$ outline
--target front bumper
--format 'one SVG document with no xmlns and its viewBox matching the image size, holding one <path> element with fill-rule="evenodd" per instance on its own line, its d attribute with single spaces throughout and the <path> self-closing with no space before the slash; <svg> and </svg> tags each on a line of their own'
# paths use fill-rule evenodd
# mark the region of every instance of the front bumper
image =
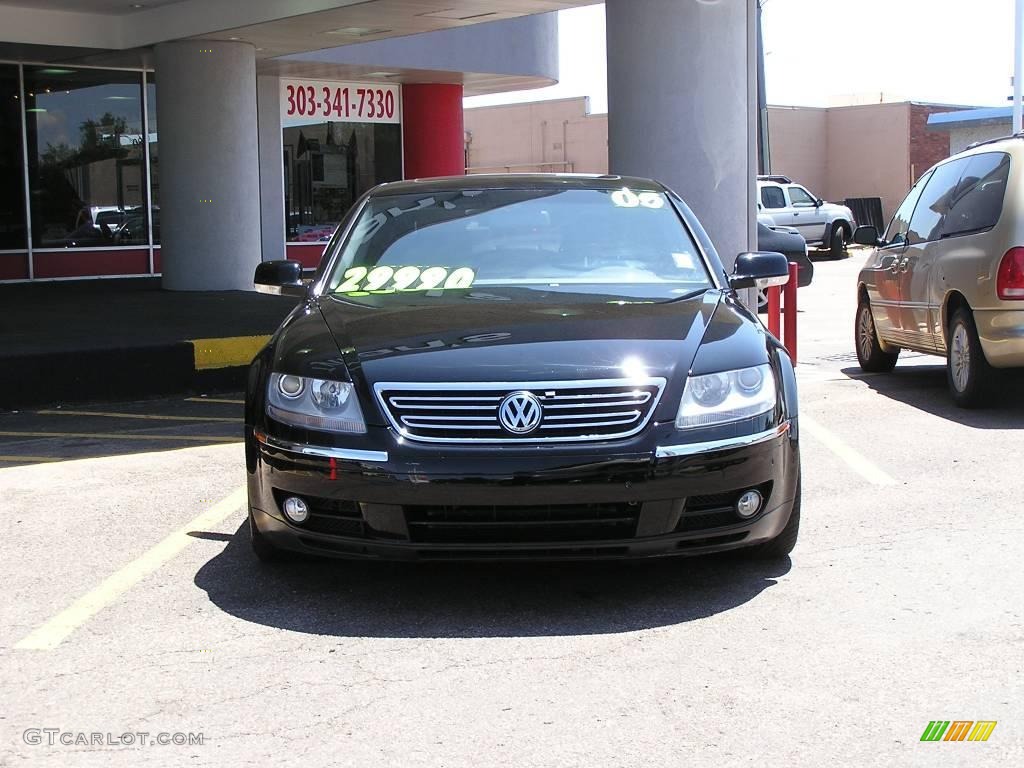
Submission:
<svg viewBox="0 0 1024 768">
<path fill-rule="evenodd" d="M 285 443 L 258 432 L 250 433 L 249 494 L 252 521 L 273 546 L 312 554 L 365 559 L 421 560 L 570 559 L 617 559 L 700 554 L 749 546 L 776 538 L 789 520 L 799 477 L 799 452 L 794 429 L 789 423 L 760 435 L 699 444 L 663 446 L 645 453 L 558 452 L 537 455 L 460 457 L 438 455 L 434 462 L 400 461 L 384 453 L 310 447 Z M 312 508 L 311 518 L 300 526 L 287 521 L 281 511 L 282 500 L 291 494 L 303 497 Z M 757 515 L 743 520 L 733 509 L 740 492 L 756 488 L 765 499 Z"/>
</svg>

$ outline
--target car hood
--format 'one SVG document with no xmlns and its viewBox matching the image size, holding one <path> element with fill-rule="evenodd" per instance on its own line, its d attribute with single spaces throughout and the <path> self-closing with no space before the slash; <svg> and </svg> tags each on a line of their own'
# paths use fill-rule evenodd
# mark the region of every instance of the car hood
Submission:
<svg viewBox="0 0 1024 768">
<path fill-rule="evenodd" d="M 345 369 L 359 388 L 369 395 L 374 384 L 385 382 L 528 382 L 659 377 L 668 381 L 663 402 L 677 404 L 688 374 L 700 350 L 700 367 L 721 370 L 766 361 L 764 333 L 736 301 L 720 290 L 710 290 L 698 296 L 669 303 L 588 302 L 549 300 L 542 302 L 497 301 L 374 308 L 328 296 L 316 302 L 338 349 L 316 351 L 313 357 L 341 354 Z"/>
<path fill-rule="evenodd" d="M 826 202 L 823 204 L 822 208 L 829 212 L 852 216 L 852 212 L 849 207 L 840 203 Z"/>
</svg>

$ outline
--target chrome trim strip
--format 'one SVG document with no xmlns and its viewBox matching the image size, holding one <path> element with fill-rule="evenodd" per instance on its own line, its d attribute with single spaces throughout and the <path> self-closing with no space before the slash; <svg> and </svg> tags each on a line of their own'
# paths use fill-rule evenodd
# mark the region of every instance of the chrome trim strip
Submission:
<svg viewBox="0 0 1024 768">
<path fill-rule="evenodd" d="M 387 451 L 372 451 L 308 445 L 277 439 L 260 432 L 255 432 L 255 436 L 258 442 L 270 448 L 306 456 L 368 462 L 387 462 L 389 458 Z"/>
<path fill-rule="evenodd" d="M 467 390 L 501 391 L 507 389 L 525 389 L 529 390 L 544 389 L 587 389 L 603 387 L 624 387 L 663 386 L 666 380 L 662 377 L 627 377 L 616 379 L 585 379 L 550 381 L 533 381 L 501 382 L 486 381 L 478 382 L 379 382 L 374 385 L 376 391 L 387 389 L 397 389 L 417 391 L 446 390 L 462 391 Z M 608 393 L 621 397 L 623 393 Z"/>
<path fill-rule="evenodd" d="M 487 408 L 494 407 L 501 401 L 502 397 L 432 397 L 428 396 L 416 397 L 404 397 L 401 396 L 389 398 L 390 402 L 397 407 L 402 408 L 406 407 L 427 408 Z M 412 401 L 416 403 L 425 402 L 485 402 L 494 403 L 495 406 L 480 405 L 470 406 L 436 406 L 414 405 L 404 405 L 399 401 Z"/>
<path fill-rule="evenodd" d="M 787 421 L 777 427 L 766 431 L 748 436 L 696 443 L 656 447 L 655 458 L 672 458 L 689 456 L 725 450 L 752 446 L 771 441 L 789 432 L 791 425 L 790 421 Z"/>
<path fill-rule="evenodd" d="M 612 421 L 606 422 L 587 422 L 583 423 L 569 422 L 565 422 L 554 424 L 541 424 L 539 429 L 568 429 L 595 428 L 631 424 L 635 422 L 636 418 Z M 586 439 L 596 439 L 592 437 Z"/>
<path fill-rule="evenodd" d="M 607 413 L 581 414 L 554 415 L 545 417 L 550 421 L 557 421 L 570 422 L 581 419 L 590 420 L 595 420 L 618 419 L 624 417 L 630 417 L 627 421 L 634 421 L 641 416 L 641 412 L 636 410 L 631 411 L 623 411 Z M 570 423 L 565 426 L 575 426 Z"/>
<path fill-rule="evenodd" d="M 581 380 L 497 382 L 377 382 L 372 387 L 382 411 L 392 428 L 405 439 L 427 443 L 470 444 L 488 444 L 501 445 L 563 442 L 572 443 L 600 442 L 631 437 L 642 431 L 652 419 L 667 385 L 667 380 L 662 377 L 630 377 L 632 378 Z M 652 386 L 658 389 L 644 419 L 627 431 L 615 433 L 565 437 L 532 435 L 524 438 L 501 437 L 480 437 L 466 438 L 428 437 L 411 433 L 401 419 L 396 419 L 391 410 L 394 400 L 410 400 L 408 394 L 385 398 L 385 390 L 414 391 L 465 390 L 492 391 L 590 389 L 604 387 L 638 387 Z M 583 424 L 567 422 L 555 425 L 559 428 L 613 427 L 614 423 Z M 459 426 L 481 430 L 485 427 L 466 424 Z M 621 398 L 630 396 L 625 393 L 606 393 Z M 609 403 L 593 403 L 594 408 L 606 407 Z M 592 418 L 601 418 L 606 414 L 594 414 Z M 415 429 L 423 429 L 427 427 L 416 425 Z M 565 398 L 575 397 L 566 393 Z M 418 406 L 403 406 L 412 409 Z"/>
<path fill-rule="evenodd" d="M 639 400 L 635 399 L 611 402 L 596 402 L 592 401 L 584 403 L 560 404 L 548 404 L 547 400 L 560 399 L 558 398 L 541 398 L 546 410 L 559 409 L 581 409 L 585 408 L 589 409 L 600 408 L 630 406 L 637 406 L 645 404 L 650 398 L 650 393 L 645 392 L 646 398 Z"/>
<path fill-rule="evenodd" d="M 643 397 L 642 403 L 647 402 L 650 398 L 650 393 L 646 392 L 640 392 L 635 395 L 628 393 L 612 393 L 585 395 L 560 395 L 542 398 L 545 402 L 549 401 L 570 399 L 575 400 L 587 400 L 606 399 L 618 397 Z M 552 407 L 580 407 L 576 406 L 560 405 L 562 406 L 549 406 Z M 600 403 L 594 403 L 595 407 L 605 405 Z M 589 406 L 591 403 L 585 403 L 584 406 Z"/>
</svg>

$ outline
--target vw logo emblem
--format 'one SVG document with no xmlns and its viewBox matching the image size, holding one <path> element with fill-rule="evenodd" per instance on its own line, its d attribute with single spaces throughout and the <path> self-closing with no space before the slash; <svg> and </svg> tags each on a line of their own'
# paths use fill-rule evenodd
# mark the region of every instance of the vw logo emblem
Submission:
<svg viewBox="0 0 1024 768">
<path fill-rule="evenodd" d="M 499 420 L 502 426 L 510 432 L 521 435 L 532 432 L 539 426 L 542 416 L 542 406 L 539 399 L 529 392 L 520 391 L 511 393 L 503 399 L 499 407 Z"/>
</svg>

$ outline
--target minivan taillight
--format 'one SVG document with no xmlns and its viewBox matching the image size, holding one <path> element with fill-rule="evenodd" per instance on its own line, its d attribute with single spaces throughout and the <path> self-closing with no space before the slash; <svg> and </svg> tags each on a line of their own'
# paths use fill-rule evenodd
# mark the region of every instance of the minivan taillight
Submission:
<svg viewBox="0 0 1024 768">
<path fill-rule="evenodd" d="M 1024 300 L 1024 247 L 1016 247 L 1009 250 L 1002 259 L 999 267 L 996 286 L 999 299 L 1004 300 Z"/>
</svg>

